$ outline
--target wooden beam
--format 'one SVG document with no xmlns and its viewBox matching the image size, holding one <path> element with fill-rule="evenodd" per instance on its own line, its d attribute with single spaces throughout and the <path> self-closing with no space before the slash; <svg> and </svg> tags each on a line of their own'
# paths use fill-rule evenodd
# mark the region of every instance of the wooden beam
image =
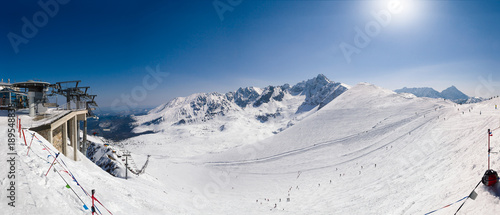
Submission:
<svg viewBox="0 0 500 215">
<path fill-rule="evenodd" d="M 75 116 L 75 115 L 86 114 L 87 114 L 87 110 L 80 110 L 78 111 L 73 111 L 69 113 L 63 117 L 58 120 L 57 120 L 54 122 L 52 122 L 50 127 L 53 129 L 57 128 L 58 127 Z"/>
</svg>

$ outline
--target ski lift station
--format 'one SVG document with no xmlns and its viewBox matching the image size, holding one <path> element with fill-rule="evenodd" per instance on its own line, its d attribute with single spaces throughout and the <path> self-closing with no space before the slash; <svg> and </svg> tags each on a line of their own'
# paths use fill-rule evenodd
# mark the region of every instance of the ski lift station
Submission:
<svg viewBox="0 0 500 215">
<path fill-rule="evenodd" d="M 20 109 L 25 108 L 28 106 L 27 99 L 28 95 L 26 93 L 20 92 L 18 88 L 12 86 L 9 79 L 7 83 L 5 83 L 2 78 L 0 82 L 0 109 L 5 109 L 10 106 L 12 106 L 17 109 Z"/>
<path fill-rule="evenodd" d="M 28 99 L 29 112 L 30 116 L 34 117 L 36 113 L 41 113 L 46 111 L 47 109 L 44 104 L 48 103 L 47 94 L 48 88 L 50 84 L 47 82 L 35 81 L 31 80 L 26 82 L 21 82 L 12 84 L 12 87 L 14 87 L 18 89 L 24 89 Z"/>
<path fill-rule="evenodd" d="M 95 117 L 93 111 L 98 106 L 94 99 L 97 95 L 89 95 L 87 92 L 90 87 L 86 86 L 84 87 L 79 86 L 81 80 L 58 82 L 52 84 L 48 82 L 30 80 L 23 82 L 10 83 L 10 79 L 6 82 L 0 81 L 0 109 L 4 109 L 13 108 L 20 112 L 29 114 L 30 124 L 30 130 L 36 131 L 52 144 L 66 156 L 77 160 L 77 151 L 84 153 L 88 145 L 87 136 L 87 117 Z M 57 97 L 66 97 L 64 104 L 60 105 L 57 102 Z M 51 97 L 55 97 L 55 102 L 48 102 Z M 80 130 L 83 130 L 83 137 L 80 137 Z"/>
</svg>

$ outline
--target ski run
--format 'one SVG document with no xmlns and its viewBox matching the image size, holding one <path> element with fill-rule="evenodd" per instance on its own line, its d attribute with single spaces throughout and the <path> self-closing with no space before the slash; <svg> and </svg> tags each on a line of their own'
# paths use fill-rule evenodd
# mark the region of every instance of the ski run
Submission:
<svg viewBox="0 0 500 215">
<path fill-rule="evenodd" d="M 276 134 L 267 131 L 263 134 L 251 124 L 233 123 L 239 129 L 229 135 L 203 139 L 195 135 L 192 140 L 176 141 L 167 136 L 176 133 L 158 133 L 142 135 L 122 142 L 120 147 L 129 151 L 137 164 L 143 165 L 150 154 L 148 167 L 142 175 L 128 174 L 128 180 L 110 175 L 79 153 L 77 161 L 60 154 L 55 162 L 57 150 L 40 135 L 28 129 L 34 122 L 24 112 L 18 112 L 24 137 L 16 130 L 15 155 L 11 155 L 7 143 L 9 130 L 7 111 L 1 111 L 0 138 L 3 142 L 0 152 L 3 162 L 0 166 L 1 203 L 0 214 L 91 214 L 91 190 L 95 190 L 97 214 L 349 214 L 424 214 L 434 211 L 433 214 L 454 214 L 481 179 L 487 168 L 488 152 L 487 148 L 488 130 L 500 127 L 500 110 L 494 109 L 500 100 L 496 98 L 478 103 L 460 105 L 443 99 L 420 98 L 410 94 L 399 94 L 370 84 L 362 83 L 347 90 L 317 111 L 306 114 L 292 126 Z M 475 191 L 478 195 L 474 200 L 468 199 L 457 214 L 500 214 L 500 184 L 490 187 L 480 184 Z M 491 132 L 491 169 L 500 169 L 500 130 Z M 15 207 L 10 206 L 9 189 L 11 181 L 15 181 Z M 15 180 L 9 178 L 11 166 L 8 160 L 13 156 L 15 161 Z M 105 144 L 100 138 L 89 136 L 89 141 Z M 223 140 L 224 148 L 217 144 Z M 184 132 L 190 125 L 183 125 Z"/>
</svg>

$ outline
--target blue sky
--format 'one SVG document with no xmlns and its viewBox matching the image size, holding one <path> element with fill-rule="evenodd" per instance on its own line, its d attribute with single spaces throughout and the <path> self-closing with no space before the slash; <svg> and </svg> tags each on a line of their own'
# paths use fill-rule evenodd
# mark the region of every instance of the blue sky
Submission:
<svg viewBox="0 0 500 215">
<path fill-rule="evenodd" d="M 36 1 L 21 0 L 7 2 L 0 10 L 0 31 L 3 35 L 0 40 L 0 77 L 17 81 L 36 79 L 52 82 L 82 79 L 82 85 L 91 86 L 92 94 L 98 94 L 97 102 L 103 107 L 125 103 L 120 97 L 134 95 L 137 106 L 155 106 L 177 97 L 199 92 L 228 92 L 241 87 L 292 84 L 323 74 L 333 81 L 354 85 L 360 82 L 368 82 L 390 89 L 429 86 L 441 91 L 453 84 L 470 96 L 490 96 L 500 94 L 500 1 L 401 1 L 401 7 L 391 11 L 393 1 L 382 0 L 364 1 L 261 1 L 257 0 L 153 1 L 114 1 L 105 3 L 101 1 L 41 0 L 49 5 L 47 13 Z M 156 69 L 158 65 L 163 75 L 160 79 L 148 78 L 148 67 Z M 344 43 L 357 49 L 347 57 L 339 45 Z M 24 17 L 37 29 L 36 34 L 25 29 Z M 356 28 L 369 40 L 356 47 L 355 40 L 361 37 Z M 23 43 L 13 39 L 13 34 L 25 39 Z M 383 17 L 386 22 L 377 21 L 373 13 Z M 379 14 L 390 14 L 390 21 L 384 16 Z"/>
</svg>

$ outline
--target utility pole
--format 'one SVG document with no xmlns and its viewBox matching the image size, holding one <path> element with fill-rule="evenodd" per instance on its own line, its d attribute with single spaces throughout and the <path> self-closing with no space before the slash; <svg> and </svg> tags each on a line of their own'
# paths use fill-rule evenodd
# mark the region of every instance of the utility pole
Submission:
<svg viewBox="0 0 500 215">
<path fill-rule="evenodd" d="M 96 189 L 92 189 L 92 208 L 91 206 L 92 215 L 95 215 L 93 214 L 97 211 L 95 211 L 94 201 L 95 197 L 94 198 L 95 190 Z"/>
<path fill-rule="evenodd" d="M 126 157 L 126 162 L 125 167 L 126 165 L 126 171 L 125 169 L 126 173 L 125 171 L 126 175 L 126 180 L 128 180 L 128 156 L 124 156 Z"/>
<path fill-rule="evenodd" d="M 492 134 L 491 135 L 491 131 L 492 130 L 488 129 L 488 171 L 490 168 L 490 150 L 491 152 L 490 143 L 490 138 Z"/>
</svg>

